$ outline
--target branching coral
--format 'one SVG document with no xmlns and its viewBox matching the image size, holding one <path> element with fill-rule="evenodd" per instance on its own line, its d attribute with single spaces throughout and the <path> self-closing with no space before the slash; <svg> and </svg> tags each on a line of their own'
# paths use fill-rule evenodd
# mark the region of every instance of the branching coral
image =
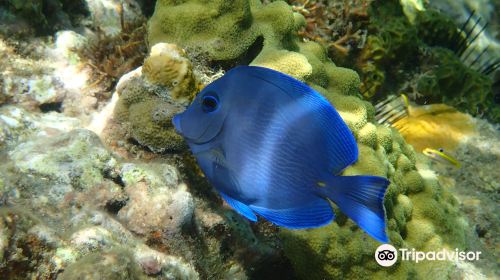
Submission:
<svg viewBox="0 0 500 280">
<path fill-rule="evenodd" d="M 145 39 L 146 29 L 145 19 L 133 22 L 127 22 L 124 15 L 123 6 L 117 8 L 120 15 L 121 31 L 118 35 L 108 35 L 98 28 L 96 30 L 94 39 L 90 41 L 88 46 L 79 50 L 79 55 L 84 58 L 85 64 L 93 69 L 93 80 L 95 81 L 89 88 L 99 86 L 103 88 L 103 92 L 107 91 L 113 87 L 121 76 L 135 68 L 141 65 L 147 53 L 147 43 Z M 110 96 L 100 96 L 101 98 Z"/>
<path fill-rule="evenodd" d="M 345 58 L 353 49 L 362 48 L 365 42 L 367 33 L 365 26 L 368 19 L 368 8 L 373 0 L 326 1 L 308 0 L 290 0 L 289 3 L 293 5 L 293 10 L 300 13 L 306 18 L 306 26 L 299 31 L 299 35 L 304 38 L 318 42 L 327 47 L 333 57 L 338 58 Z"/>
<path fill-rule="evenodd" d="M 445 103 L 453 106 L 462 111 L 498 122 L 500 119 L 500 108 L 495 102 L 492 89 L 493 82 L 492 79 L 463 64 L 460 60 L 450 49 L 436 47 L 429 50 L 421 59 L 422 65 L 419 72 L 406 82 L 401 87 L 404 92 L 409 92 L 413 99 L 420 103 Z"/>
</svg>

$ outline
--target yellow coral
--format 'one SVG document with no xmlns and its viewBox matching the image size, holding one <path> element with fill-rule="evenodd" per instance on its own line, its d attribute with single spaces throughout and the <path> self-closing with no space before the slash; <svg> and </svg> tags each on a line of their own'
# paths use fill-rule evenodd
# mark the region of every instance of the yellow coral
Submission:
<svg viewBox="0 0 500 280">
<path fill-rule="evenodd" d="M 396 124 L 405 140 L 409 143 L 420 153 L 424 148 L 443 148 L 446 150 L 453 150 L 464 137 L 475 134 L 475 129 L 472 117 L 444 104 L 432 104 L 434 105 L 420 106 L 409 106 L 409 116 Z"/>
<path fill-rule="evenodd" d="M 253 61 L 251 65 L 265 67 L 273 69 L 284 73 L 292 76 L 300 80 L 305 81 L 306 77 L 312 74 L 312 67 L 305 56 L 299 53 L 285 50 L 275 50 L 268 52 L 263 52 Z"/>
<path fill-rule="evenodd" d="M 184 50 L 173 44 L 159 43 L 152 47 L 149 56 L 145 59 L 144 64 L 142 69 L 142 73 L 149 82 L 167 87 L 170 91 L 171 95 L 174 99 L 178 99 L 182 98 L 191 99 L 196 94 L 197 87 L 191 64 L 187 58 Z"/>
</svg>

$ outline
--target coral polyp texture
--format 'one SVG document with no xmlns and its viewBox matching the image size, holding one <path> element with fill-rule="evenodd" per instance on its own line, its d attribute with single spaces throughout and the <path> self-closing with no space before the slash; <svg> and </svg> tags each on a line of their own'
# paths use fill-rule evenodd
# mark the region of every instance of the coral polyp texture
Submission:
<svg viewBox="0 0 500 280">
<path fill-rule="evenodd" d="M 358 89 L 360 84 L 359 76 L 352 70 L 336 66 L 328 57 L 324 48 L 317 43 L 301 41 L 297 35 L 297 30 L 305 24 L 304 18 L 282 2 L 272 2 L 266 5 L 258 1 L 214 1 L 202 7 L 200 1 L 185 1 L 181 3 L 169 1 L 158 1 L 155 12 L 149 23 L 149 42 L 154 43 L 165 41 L 193 49 L 200 48 L 212 61 L 231 60 L 241 63 L 254 54 L 249 64 L 263 66 L 281 71 L 304 81 L 326 97 L 335 107 L 356 137 L 360 152 L 359 161 L 344 171 L 344 175 L 367 174 L 387 177 L 392 180 L 385 197 L 385 203 L 388 225 L 388 234 L 392 243 L 397 247 L 415 248 L 419 250 L 436 250 L 442 248 L 466 248 L 465 234 L 468 225 L 460 214 L 457 202 L 448 191 L 442 188 L 431 172 L 416 169 L 416 156 L 414 151 L 395 130 L 376 125 L 374 121 L 374 107 L 362 99 Z M 430 271 L 440 270 L 444 280 L 451 272 L 452 264 L 444 262 L 436 264 L 426 262 L 417 264 L 399 262 L 390 270 L 383 269 L 374 262 L 373 253 L 379 244 L 367 236 L 351 221 L 339 213 L 335 222 L 330 225 L 316 229 L 304 230 L 281 230 L 285 253 L 291 261 L 299 279 L 332 279 L 344 277 L 360 279 L 375 275 L 379 277 L 398 276 L 405 278 L 430 276 Z M 398 22 L 393 22 L 393 43 L 399 45 L 410 44 L 409 36 Z M 390 50 L 389 56 L 397 56 L 406 52 L 405 48 Z"/>
<path fill-rule="evenodd" d="M 474 51 L 467 60 L 456 54 L 457 44 L 468 36 L 440 12 L 431 11 L 425 1 L 415 0 L 300 0 L 294 1 L 254 0 L 126 0 L 39 0 L 25 1 L 0 1 L 0 279 L 408 279 L 472 279 L 497 278 L 498 242 L 497 226 L 498 162 L 500 154 L 498 126 L 464 114 L 464 111 L 496 121 L 500 113 L 491 89 L 499 86 L 469 63 L 477 57 Z M 448 261 L 398 261 L 391 267 L 381 267 L 373 257 L 379 244 L 332 204 L 336 218 L 331 224 L 318 228 L 298 230 L 284 229 L 262 219 L 252 222 L 236 212 L 217 194 L 201 171 L 182 137 L 175 132 L 171 118 L 185 109 L 202 88 L 238 65 L 254 65 L 275 69 L 303 81 L 331 102 L 355 137 L 359 152 L 358 161 L 343 171 L 342 175 L 376 175 L 391 180 L 384 198 L 388 238 L 394 247 L 430 251 L 482 251 L 484 258 L 476 262 Z M 386 96 L 403 93 L 421 106 L 411 110 L 403 131 L 377 124 L 374 103 Z M 460 169 L 434 161 L 419 152 L 423 147 L 440 145 L 463 165 Z M 473 0 L 445 1 L 451 8 Z M 497 47 L 493 45 L 477 63 L 491 55 Z M 424 102 L 446 103 L 421 108 Z M 483 18 L 486 6 L 476 10 Z M 150 16 L 147 26 L 142 23 Z"/>
<path fill-rule="evenodd" d="M 160 43 L 153 46 L 149 55 L 145 60 L 143 65 L 142 72 L 148 82 L 166 87 L 169 91 L 172 98 L 179 99 L 183 97 L 189 101 L 196 92 L 196 84 L 191 63 L 187 58 L 184 50 L 173 44 Z"/>
<path fill-rule="evenodd" d="M 122 77 L 117 86 L 117 93 L 119 97 L 114 113 L 115 119 L 125 127 L 130 137 L 142 145 L 156 152 L 181 150 L 185 145 L 182 139 L 175 131 L 171 122 L 172 117 L 183 110 L 188 101 L 195 95 L 197 88 L 197 83 L 193 74 L 191 63 L 185 56 L 184 51 L 175 45 L 161 43 L 152 47 L 151 52 L 144 62 L 144 66 L 137 69 Z"/>
<path fill-rule="evenodd" d="M 472 117 L 470 115 L 462 113 L 452 107 L 442 104 L 435 104 L 423 106 L 409 106 L 409 116 L 399 121 L 397 125 L 406 141 L 412 145 L 417 152 L 421 152 L 426 148 L 432 148 L 437 149 L 441 148 L 447 151 L 451 151 L 455 149 L 459 143 L 463 141 L 466 137 L 474 136 L 476 131 Z"/>
</svg>

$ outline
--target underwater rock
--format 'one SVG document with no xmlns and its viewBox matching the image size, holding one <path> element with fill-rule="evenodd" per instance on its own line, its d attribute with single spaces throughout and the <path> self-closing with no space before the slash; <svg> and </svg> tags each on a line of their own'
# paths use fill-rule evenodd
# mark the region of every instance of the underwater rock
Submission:
<svg viewBox="0 0 500 280">
<path fill-rule="evenodd" d="M 149 165 L 147 169 L 131 164 L 124 164 L 121 171 L 126 193 L 129 199 L 126 205 L 118 211 L 118 217 L 129 229 L 138 234 L 144 234 L 155 231 L 161 231 L 170 234 L 174 234 L 179 232 L 183 226 L 189 224 L 191 220 L 194 208 L 194 204 L 193 199 L 190 193 L 186 191 L 186 186 L 177 182 L 177 171 L 172 167 L 168 165 L 153 166 Z M 150 171 L 155 169 L 166 171 L 171 170 L 171 172 L 163 172 L 168 178 L 163 178 Z"/>
<path fill-rule="evenodd" d="M 53 103 L 61 103 L 67 93 L 62 82 L 53 74 L 54 70 L 50 66 L 55 62 L 48 55 L 50 48 L 47 43 L 43 42 L 35 49 L 43 58 L 36 60 L 16 54 L 13 48 L 9 46 L 0 38 L 0 49 L 3 54 L 0 63 L 2 71 L 1 84 L 2 86 L 0 94 L 4 95 L 6 99 L 32 107 Z"/>
<path fill-rule="evenodd" d="M 16 51 L 12 45 L 0 38 L 0 92 L 0 102 L 4 102 L 19 105 L 30 111 L 39 111 L 43 113 L 56 112 L 65 113 L 69 116 L 80 117 L 85 121 L 85 117 L 95 110 L 97 99 L 88 93 L 90 74 L 89 69 L 83 67 L 82 62 L 77 54 L 77 50 L 86 46 L 87 41 L 85 37 L 74 32 L 66 31 L 57 33 L 55 42 L 46 38 L 34 38 L 28 42 L 24 42 L 20 51 Z"/>
<path fill-rule="evenodd" d="M 181 259 L 177 257 L 166 255 L 163 253 L 153 250 L 148 247 L 143 245 L 136 246 L 134 253 L 134 257 L 147 275 L 154 276 L 158 276 L 163 279 L 182 279 L 184 280 L 199 279 L 199 276 L 193 268 L 193 267 L 186 263 Z"/>
<path fill-rule="evenodd" d="M 85 5 L 85 1 L 81 0 L 74 1 L 70 0 L 35 0 L 27 1 L 13 0 L 3 1 L 0 5 L 0 33 L 9 36 L 23 36 L 35 34 L 39 35 L 44 34 L 62 29 L 71 29 L 78 18 L 84 16 L 87 12 Z"/>
<path fill-rule="evenodd" d="M 34 113 L 27 111 L 21 107 L 9 105 L 0 108 L 0 150 L 10 147 L 14 147 L 17 143 L 25 141 L 35 136 L 44 136 L 55 135 L 67 132 L 80 126 L 81 122 L 79 119 L 68 117 L 58 113 L 52 112 L 46 114 Z"/>
<path fill-rule="evenodd" d="M 85 0 L 87 6 L 94 26 L 99 27 L 99 30 L 102 31 L 105 36 L 114 36 L 119 35 L 123 28 L 123 23 L 132 24 L 141 21 L 143 16 L 139 4 L 134 0 L 121 1 L 115 0 Z"/>
<path fill-rule="evenodd" d="M 129 250 L 117 248 L 106 252 L 97 252 L 89 254 L 70 265 L 59 275 L 58 279 L 68 280 L 77 279 L 117 279 L 147 279 L 136 262 L 134 262 L 132 253 Z"/>
<path fill-rule="evenodd" d="M 58 136 L 33 136 L 37 139 L 29 141 L 20 144 L 9 152 L 8 171 L 4 173 L 6 183 L 4 191 L 7 200 L 11 199 L 18 200 L 17 194 L 22 193 L 22 200 L 30 200 L 30 206 L 40 212 L 50 211 L 50 207 L 58 206 L 63 209 L 69 205 L 91 202 L 94 207 L 105 207 L 109 204 L 121 201 L 125 201 L 126 197 L 119 185 L 115 184 L 112 178 L 116 180 L 119 176 L 114 170 L 118 164 L 117 160 L 103 147 L 97 135 L 87 130 L 78 129 Z"/>
<path fill-rule="evenodd" d="M 132 232 L 156 229 L 178 232 L 183 223 L 190 222 L 194 205 L 191 196 L 179 182 L 177 170 L 172 166 L 164 164 L 151 169 L 143 169 L 130 163 L 123 164 L 104 148 L 97 135 L 87 130 L 80 129 L 56 136 L 40 136 L 35 140 L 27 140 L 11 150 L 6 161 L 0 165 L 2 199 L 9 206 L 0 208 L 0 254 L 9 256 L 0 267 L 1 275 L 14 275 L 17 267 L 25 267 L 22 275 L 44 277 L 45 273 L 56 274 L 64 270 L 60 277 L 72 279 L 75 275 L 123 271 L 135 280 L 152 273 L 147 264 L 152 257 L 160 263 L 155 275 L 162 275 L 168 279 L 196 279 L 198 275 L 190 265 L 177 257 L 165 255 L 146 246 Z M 115 252 L 122 252 L 123 262 L 116 263 Z M 142 210 L 147 211 L 149 226 L 143 224 L 144 218 Z M 142 183 L 149 184 L 149 190 L 137 187 Z M 15 251 L 21 250 L 17 258 L 12 257 Z M 105 266 L 95 266 L 96 262 L 103 262 Z M 29 262 L 34 258 L 37 264 Z M 17 228 L 13 233 L 9 228 Z M 119 219 L 124 219 L 123 226 Z M 148 198 L 141 201 L 139 197 Z"/>
</svg>

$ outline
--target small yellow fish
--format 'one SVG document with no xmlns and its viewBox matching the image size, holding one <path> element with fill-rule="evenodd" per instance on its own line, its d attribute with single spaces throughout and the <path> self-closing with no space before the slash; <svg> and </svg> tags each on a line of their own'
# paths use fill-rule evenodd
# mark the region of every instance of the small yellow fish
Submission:
<svg viewBox="0 0 500 280">
<path fill-rule="evenodd" d="M 440 148 L 438 150 L 430 148 L 426 148 L 421 152 L 425 155 L 435 161 L 448 164 L 451 164 L 458 168 L 462 167 L 458 160 L 449 155 L 444 152 L 444 149 Z"/>
</svg>

